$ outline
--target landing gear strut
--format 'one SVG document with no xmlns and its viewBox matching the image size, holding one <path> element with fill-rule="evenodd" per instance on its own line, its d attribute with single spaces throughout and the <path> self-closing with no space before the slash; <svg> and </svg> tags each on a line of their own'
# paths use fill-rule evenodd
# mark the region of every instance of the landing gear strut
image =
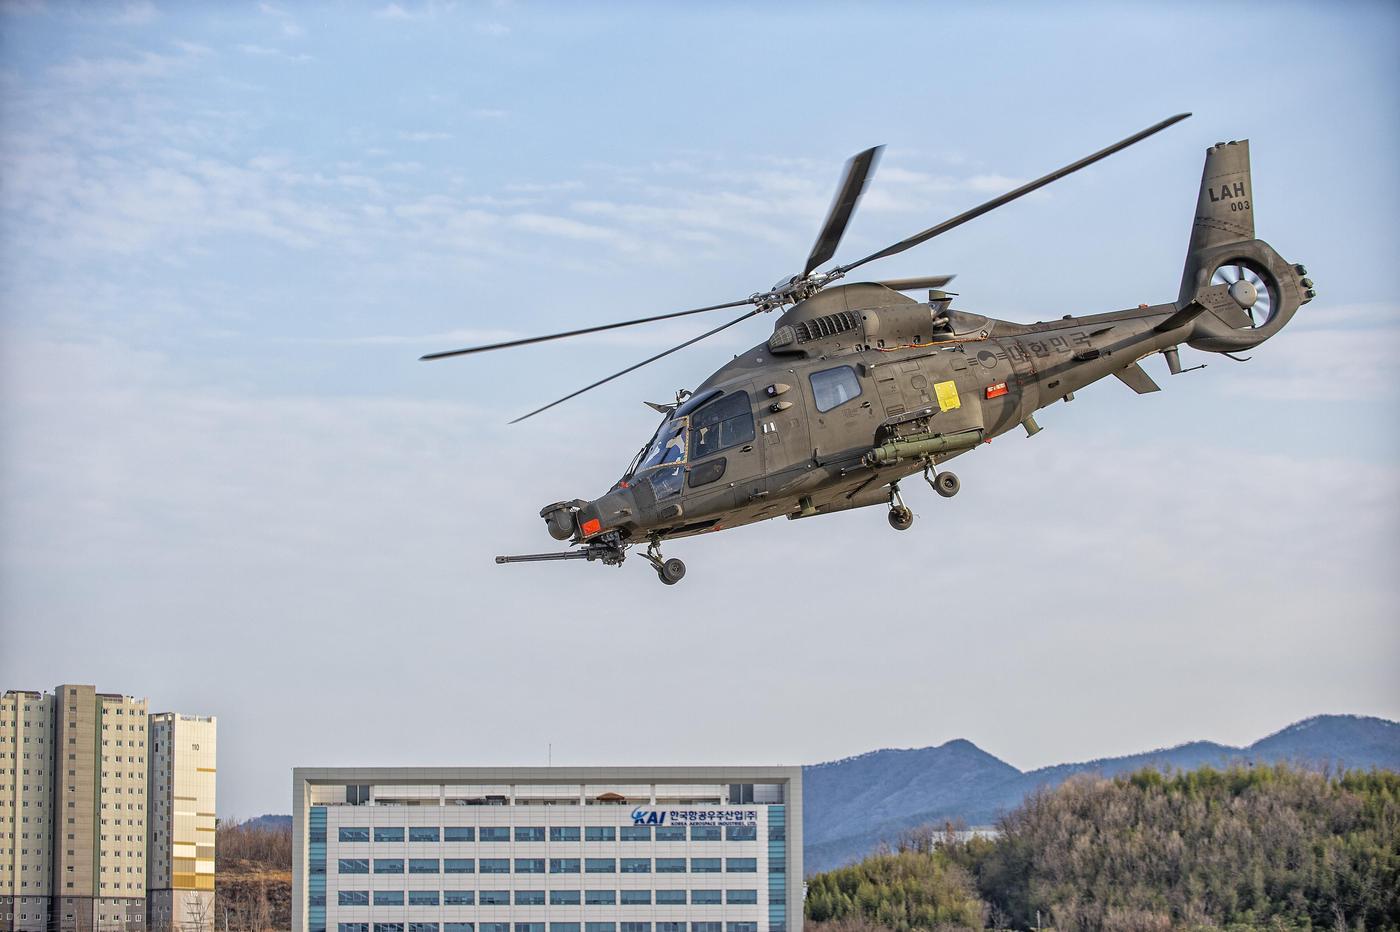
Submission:
<svg viewBox="0 0 1400 932">
<path fill-rule="evenodd" d="M 949 471 L 934 473 L 931 461 L 926 466 L 924 473 L 924 478 L 939 495 L 946 498 L 950 498 L 956 495 L 960 489 L 960 482 L 957 476 Z"/>
<path fill-rule="evenodd" d="M 890 510 L 888 514 L 889 525 L 897 530 L 908 530 L 914 522 L 914 514 L 902 501 L 897 483 L 891 483 Z"/>
<path fill-rule="evenodd" d="M 656 569 L 660 581 L 667 585 L 675 585 L 686 575 L 686 567 L 683 561 L 677 558 L 665 559 L 660 551 L 660 543 L 659 539 L 653 539 L 644 555 L 646 560 Z"/>
</svg>

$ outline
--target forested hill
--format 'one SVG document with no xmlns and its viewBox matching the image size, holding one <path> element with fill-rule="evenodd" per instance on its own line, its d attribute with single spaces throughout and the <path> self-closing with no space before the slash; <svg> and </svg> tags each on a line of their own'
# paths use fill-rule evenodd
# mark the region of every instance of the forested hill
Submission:
<svg viewBox="0 0 1400 932">
<path fill-rule="evenodd" d="M 1206 765 L 1285 763 L 1311 768 L 1400 769 L 1400 724 L 1373 717 L 1330 715 L 1306 719 L 1242 748 L 1203 741 L 1128 756 L 1060 765 L 1023 772 L 963 739 L 934 747 L 905 750 L 883 750 L 804 768 L 804 869 L 809 874 L 858 860 L 874 849 L 881 840 L 894 840 L 902 830 L 931 823 L 960 822 L 970 826 L 989 825 L 1039 787 L 1057 785 L 1075 774 L 1089 772 L 1111 777 L 1148 766 L 1176 770 L 1191 770 Z"/>
</svg>

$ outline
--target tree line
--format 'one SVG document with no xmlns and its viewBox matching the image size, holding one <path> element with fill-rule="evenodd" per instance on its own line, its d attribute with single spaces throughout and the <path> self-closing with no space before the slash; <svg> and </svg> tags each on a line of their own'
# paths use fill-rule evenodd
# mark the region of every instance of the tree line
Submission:
<svg viewBox="0 0 1400 932">
<path fill-rule="evenodd" d="M 811 878 L 805 909 L 808 919 L 825 932 L 860 932 L 877 927 L 898 932 L 918 930 L 1051 927 L 1062 930 L 1271 929 L 1400 930 L 1400 773 L 1381 771 L 1328 774 L 1279 766 L 1165 773 L 1150 769 L 1112 779 L 1083 777 L 1034 793 L 999 821 L 996 838 L 969 838 L 929 827 L 908 833 L 866 861 Z"/>
</svg>

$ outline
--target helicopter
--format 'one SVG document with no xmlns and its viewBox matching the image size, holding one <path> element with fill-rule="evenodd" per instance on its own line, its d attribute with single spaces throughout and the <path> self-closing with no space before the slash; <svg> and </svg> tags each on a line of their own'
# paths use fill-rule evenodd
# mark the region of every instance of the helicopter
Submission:
<svg viewBox="0 0 1400 932">
<path fill-rule="evenodd" d="M 667 586 L 686 576 L 684 561 L 662 555 L 662 543 L 775 518 L 802 519 L 870 506 L 887 505 L 890 527 L 907 531 L 915 518 L 902 496 L 900 481 L 921 474 L 939 496 L 952 497 L 961 490 L 959 477 L 940 466 L 1020 426 L 1029 437 L 1039 432 L 1035 412 L 1111 375 L 1140 395 L 1160 389 L 1139 363 L 1148 356 L 1162 354 L 1172 376 L 1204 367 L 1182 368 L 1180 346 L 1235 358 L 1278 333 L 1316 293 L 1305 266 L 1285 260 L 1255 234 L 1248 140 L 1221 142 L 1208 148 L 1178 296 L 1176 301 L 1025 325 L 952 308 L 951 275 L 836 284 L 865 264 L 905 251 L 1126 148 L 1191 116 L 1183 112 L 859 260 L 816 271 L 833 257 L 882 150 L 877 146 L 852 157 L 803 270 L 743 299 L 687 310 L 425 355 L 423 361 L 469 355 L 739 307 L 747 308 L 740 316 L 515 419 L 514 424 L 763 313 L 780 311 L 769 338 L 718 369 L 692 391 L 678 391 L 674 403 L 648 403 L 663 420 L 605 495 L 548 504 L 539 512 L 552 539 L 572 542 L 568 551 L 495 557 L 497 563 L 585 560 L 619 567 L 630 548 L 645 545 L 644 558 Z M 927 289 L 926 302 L 904 294 Z"/>
</svg>

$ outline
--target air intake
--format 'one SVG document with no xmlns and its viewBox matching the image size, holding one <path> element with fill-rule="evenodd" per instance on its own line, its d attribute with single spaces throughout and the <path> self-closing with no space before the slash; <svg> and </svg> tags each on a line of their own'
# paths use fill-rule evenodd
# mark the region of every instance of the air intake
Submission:
<svg viewBox="0 0 1400 932">
<path fill-rule="evenodd" d="M 855 330 L 859 324 L 859 316 L 850 312 L 839 312 L 794 323 L 796 339 L 799 344 L 826 338 L 841 333 Z"/>
</svg>

